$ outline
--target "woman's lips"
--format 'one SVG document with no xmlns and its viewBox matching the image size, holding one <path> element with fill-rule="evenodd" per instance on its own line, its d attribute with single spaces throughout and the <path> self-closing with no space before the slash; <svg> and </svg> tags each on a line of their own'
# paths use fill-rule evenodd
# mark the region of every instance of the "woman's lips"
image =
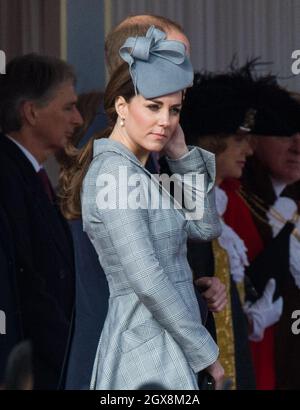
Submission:
<svg viewBox="0 0 300 410">
<path fill-rule="evenodd" d="M 239 166 L 244 167 L 245 163 L 245 161 L 237 161 L 237 163 Z"/>
<path fill-rule="evenodd" d="M 168 137 L 164 134 L 157 133 L 153 133 L 151 134 L 160 139 L 165 139 Z"/>
</svg>

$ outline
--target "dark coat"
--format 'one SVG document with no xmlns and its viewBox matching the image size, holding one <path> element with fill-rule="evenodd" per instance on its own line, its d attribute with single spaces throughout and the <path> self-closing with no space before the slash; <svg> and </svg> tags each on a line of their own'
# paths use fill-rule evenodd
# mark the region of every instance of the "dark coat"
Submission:
<svg viewBox="0 0 300 410">
<path fill-rule="evenodd" d="M 71 221 L 71 227 L 74 243 L 76 274 L 76 304 L 73 327 L 73 333 L 71 341 L 68 362 L 65 389 L 88 389 L 89 387 L 95 357 L 98 344 L 108 309 L 109 291 L 106 277 L 100 263 L 96 252 L 93 246 L 85 232 L 83 232 L 82 219 Z"/>
<path fill-rule="evenodd" d="M 17 146 L 2 134 L 0 134 L 0 181 L 1 203 L 7 216 L 15 248 L 16 280 L 22 320 L 22 327 L 24 338 L 32 340 L 33 346 L 35 388 L 53 389 L 57 387 L 59 379 L 67 342 L 74 299 L 74 274 L 72 241 L 68 226 L 64 220 L 57 206 L 51 204 L 31 163 Z"/>
<path fill-rule="evenodd" d="M 243 311 L 235 282 L 234 282 L 230 276 L 230 300 L 227 302 L 231 304 L 232 319 L 232 323 L 234 335 L 234 354 L 235 358 L 236 388 L 239 389 L 246 390 L 255 388 L 254 374 L 250 350 L 248 340 L 248 332 L 246 316 Z M 211 242 L 203 242 L 189 241 L 188 246 L 188 259 L 195 277 L 208 276 L 213 276 L 215 271 L 215 264 L 214 255 Z M 217 340 L 216 331 L 214 325 L 213 315 L 210 313 L 206 326 L 212 335 L 213 333 L 216 340 Z"/>
<path fill-rule="evenodd" d="M 0 339 L 0 384 L 3 383 L 3 378 L 8 356 L 12 349 L 22 338 L 21 322 L 18 297 L 16 290 L 16 276 L 13 243 L 6 215 L 0 206 L 0 284 L 0 309 L 5 322 L 1 322 Z"/>
<path fill-rule="evenodd" d="M 74 245 L 76 280 L 76 298 L 72 329 L 64 372 L 66 376 L 65 384 L 60 387 L 68 389 L 88 389 L 90 383 L 93 365 L 99 340 L 108 309 L 109 291 L 106 277 L 100 263 L 96 252 L 93 246 L 85 232 L 83 232 L 82 219 L 70 221 L 70 224 Z M 79 148 L 83 147 L 90 139 L 94 133 L 102 131 L 107 126 L 107 121 L 102 102 L 97 112 L 86 133 L 78 145 Z"/>
</svg>

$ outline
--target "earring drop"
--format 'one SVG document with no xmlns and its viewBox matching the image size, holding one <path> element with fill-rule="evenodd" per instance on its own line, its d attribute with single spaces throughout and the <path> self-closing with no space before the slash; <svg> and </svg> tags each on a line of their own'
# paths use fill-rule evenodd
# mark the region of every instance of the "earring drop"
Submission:
<svg viewBox="0 0 300 410">
<path fill-rule="evenodd" d="M 121 118 L 120 122 L 120 126 L 123 127 L 124 127 L 125 123 L 123 118 Z"/>
</svg>

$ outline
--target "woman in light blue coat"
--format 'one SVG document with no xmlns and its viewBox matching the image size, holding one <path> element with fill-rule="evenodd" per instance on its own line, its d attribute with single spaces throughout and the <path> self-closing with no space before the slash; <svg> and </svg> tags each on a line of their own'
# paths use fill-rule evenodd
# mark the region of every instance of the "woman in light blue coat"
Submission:
<svg viewBox="0 0 300 410">
<path fill-rule="evenodd" d="M 108 312 L 97 350 L 91 382 L 91 389 L 137 389 L 144 385 L 158 385 L 166 389 L 198 389 L 197 373 L 205 368 L 220 384 L 223 370 L 218 361 L 218 348 L 202 324 L 198 305 L 194 291 L 192 273 L 186 258 L 186 243 L 188 237 L 210 240 L 220 235 L 220 226 L 215 207 L 214 194 L 215 166 L 214 155 L 202 149 L 186 146 L 183 133 L 179 125 L 179 117 L 185 89 L 193 82 L 193 71 L 182 42 L 165 40 L 165 34 L 152 26 L 144 37 L 128 38 L 119 53 L 125 62 L 112 76 L 104 95 L 104 105 L 112 125 L 106 133 L 107 138 L 95 139 L 93 145 L 89 143 L 79 158 L 80 169 L 77 186 L 81 186 L 81 180 L 84 176 L 81 198 L 83 225 L 96 250 L 108 282 L 110 293 Z M 166 179 L 162 184 L 147 172 L 144 166 L 150 152 L 160 152 L 164 150 L 173 175 L 174 187 L 174 198 L 170 196 Z"/>
</svg>

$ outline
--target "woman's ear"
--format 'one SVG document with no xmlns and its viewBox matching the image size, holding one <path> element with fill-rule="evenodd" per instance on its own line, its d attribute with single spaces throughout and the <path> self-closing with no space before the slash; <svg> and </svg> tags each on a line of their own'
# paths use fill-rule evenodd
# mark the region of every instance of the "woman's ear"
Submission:
<svg viewBox="0 0 300 410">
<path fill-rule="evenodd" d="M 125 97 L 119 96 L 118 96 L 115 101 L 115 109 L 118 115 L 121 119 L 125 119 L 127 115 L 128 109 L 128 104 L 124 98 Z"/>
</svg>

